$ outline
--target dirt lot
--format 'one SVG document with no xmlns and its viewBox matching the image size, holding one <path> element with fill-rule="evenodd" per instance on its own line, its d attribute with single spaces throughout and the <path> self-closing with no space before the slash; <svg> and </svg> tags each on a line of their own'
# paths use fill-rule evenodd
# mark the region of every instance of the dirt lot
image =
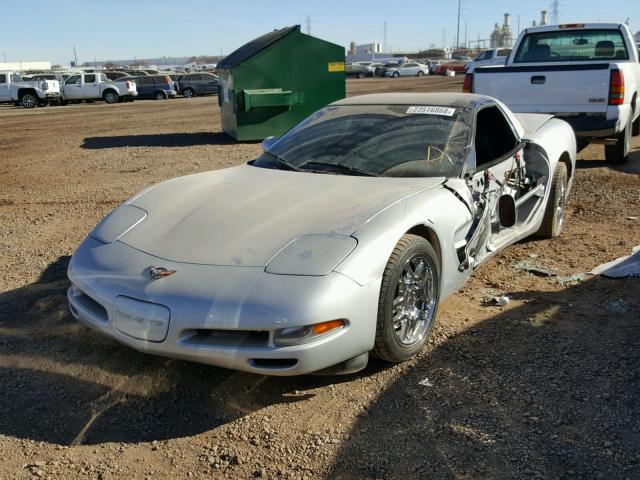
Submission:
<svg viewBox="0 0 640 480">
<path fill-rule="evenodd" d="M 345 377 L 268 378 L 143 355 L 79 326 L 67 312 L 65 268 L 76 246 L 110 209 L 147 185 L 180 175 L 230 166 L 252 159 L 260 150 L 257 144 L 232 145 L 221 133 L 216 98 L 115 105 L 94 104 L 26 110 L 0 107 L 0 479 L 41 478 L 325 478 L 350 480 L 364 478 L 569 478 L 640 479 L 640 279 L 610 280 L 587 276 L 580 282 L 562 277 L 586 272 L 598 264 L 628 253 L 640 240 L 640 149 L 624 167 L 612 168 L 603 161 L 603 147 L 589 147 L 581 153 L 565 231 L 559 239 L 526 241 L 511 247 L 477 271 L 466 288 L 443 305 L 429 347 L 414 361 L 394 367 L 373 360 L 365 371 Z M 440 78 L 349 81 L 350 94 L 387 90 L 460 90 L 461 80 Z M 553 270 L 558 276 L 538 277 L 514 267 L 522 259 Z M 483 299 L 495 293 L 510 295 L 507 307 L 486 306 Z"/>
</svg>

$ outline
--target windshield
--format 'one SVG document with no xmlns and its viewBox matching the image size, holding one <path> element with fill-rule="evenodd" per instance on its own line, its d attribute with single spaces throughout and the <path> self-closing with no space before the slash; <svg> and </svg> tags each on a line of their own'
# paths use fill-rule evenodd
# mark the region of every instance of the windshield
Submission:
<svg viewBox="0 0 640 480">
<path fill-rule="evenodd" d="M 528 34 L 524 39 L 515 56 L 514 63 L 539 62 L 556 62 L 606 60 L 627 60 L 629 56 L 621 32 L 613 29 L 599 30 L 572 29 Z"/>
<path fill-rule="evenodd" d="M 467 158 L 470 136 L 471 113 L 465 109 L 433 106 L 389 105 L 352 105 L 327 107 L 313 114 L 288 132 L 270 147 L 253 165 L 260 166 L 337 174 L 400 177 L 451 177 L 460 175 Z"/>
</svg>

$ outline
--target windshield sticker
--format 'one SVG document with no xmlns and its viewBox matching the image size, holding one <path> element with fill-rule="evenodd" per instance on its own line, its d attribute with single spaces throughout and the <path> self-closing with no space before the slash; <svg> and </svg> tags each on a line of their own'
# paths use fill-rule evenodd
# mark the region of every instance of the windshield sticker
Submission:
<svg viewBox="0 0 640 480">
<path fill-rule="evenodd" d="M 454 115 L 456 109 L 454 108 L 443 107 L 435 106 L 412 106 L 407 109 L 406 114 L 420 114 L 437 115 L 441 115 L 450 117 Z"/>
</svg>

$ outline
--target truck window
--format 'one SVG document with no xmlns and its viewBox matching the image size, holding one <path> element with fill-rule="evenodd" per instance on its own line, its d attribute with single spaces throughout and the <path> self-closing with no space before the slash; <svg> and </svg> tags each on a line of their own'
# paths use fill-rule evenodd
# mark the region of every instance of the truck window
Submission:
<svg viewBox="0 0 640 480">
<path fill-rule="evenodd" d="M 502 49 L 497 51 L 497 56 L 500 57 L 504 57 L 509 56 L 510 52 L 511 54 L 511 49 Z"/>
<path fill-rule="evenodd" d="M 92 83 L 96 82 L 96 75 L 94 74 L 90 74 L 92 75 L 85 75 L 84 82 L 87 83 Z"/>
<path fill-rule="evenodd" d="M 79 75 L 73 75 L 66 80 L 65 84 L 67 85 L 76 84 L 80 83 L 80 80 L 81 76 Z"/>
<path fill-rule="evenodd" d="M 3 83 L 7 83 L 7 76 L 4 74 L 0 74 L 0 83 L 5 84 Z"/>
<path fill-rule="evenodd" d="M 497 106 L 493 106 L 482 109 L 478 112 L 476 120 L 476 136 L 475 140 L 476 160 L 476 168 L 487 164 L 503 156 L 514 149 L 517 145 L 517 138 L 512 129 L 509 123 L 501 111 Z"/>
<path fill-rule="evenodd" d="M 21 76 L 19 74 L 15 73 L 13 74 L 11 74 L 11 81 L 15 83 L 16 82 L 22 82 L 23 80 Z"/>
<path fill-rule="evenodd" d="M 620 30 L 597 30 L 571 29 L 527 34 L 519 47 L 513 63 L 540 62 L 556 62 L 612 60 L 629 60 L 629 55 Z"/>
</svg>

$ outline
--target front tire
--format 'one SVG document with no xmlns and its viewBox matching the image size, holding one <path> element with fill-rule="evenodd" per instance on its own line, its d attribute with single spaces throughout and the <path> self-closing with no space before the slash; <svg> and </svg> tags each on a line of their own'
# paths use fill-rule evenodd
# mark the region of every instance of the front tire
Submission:
<svg viewBox="0 0 640 480">
<path fill-rule="evenodd" d="M 154 97 L 155 100 L 166 100 L 167 98 L 166 94 L 163 92 L 156 92 L 155 96 Z"/>
<path fill-rule="evenodd" d="M 391 75 L 395 78 L 398 78 L 400 76 L 399 73 L 400 72 L 395 72 Z"/>
<path fill-rule="evenodd" d="M 440 267 L 437 255 L 431 244 L 420 236 L 408 234 L 402 237 L 393 250 L 383 274 L 379 301 L 375 343 L 372 354 L 377 357 L 390 362 L 403 362 L 420 352 L 424 346 L 435 320 L 439 301 Z"/>
<path fill-rule="evenodd" d="M 114 104 L 118 103 L 119 100 L 119 96 L 115 91 L 111 90 L 107 90 L 107 91 L 103 93 L 103 100 L 108 104 Z"/>
<path fill-rule="evenodd" d="M 417 76 L 420 77 L 424 75 L 424 72 L 422 71 L 418 71 Z"/>
<path fill-rule="evenodd" d="M 536 235 L 541 238 L 554 238 L 560 235 L 564 224 L 566 198 L 568 182 L 567 168 L 565 163 L 559 162 L 555 169 L 551 185 L 551 192 L 546 207 L 542 223 Z"/>
<path fill-rule="evenodd" d="M 605 158 L 607 162 L 614 164 L 621 164 L 626 162 L 629 156 L 633 125 L 631 115 L 630 116 L 625 129 L 616 136 L 617 142 L 613 145 L 605 145 Z"/>
<path fill-rule="evenodd" d="M 38 104 L 39 100 L 37 96 L 33 93 L 27 92 L 22 95 L 19 100 L 20 104 L 23 107 L 28 109 L 33 108 L 35 108 Z"/>
<path fill-rule="evenodd" d="M 185 88 L 182 93 L 184 98 L 193 98 L 195 95 L 195 93 L 193 89 L 189 88 Z"/>
</svg>

